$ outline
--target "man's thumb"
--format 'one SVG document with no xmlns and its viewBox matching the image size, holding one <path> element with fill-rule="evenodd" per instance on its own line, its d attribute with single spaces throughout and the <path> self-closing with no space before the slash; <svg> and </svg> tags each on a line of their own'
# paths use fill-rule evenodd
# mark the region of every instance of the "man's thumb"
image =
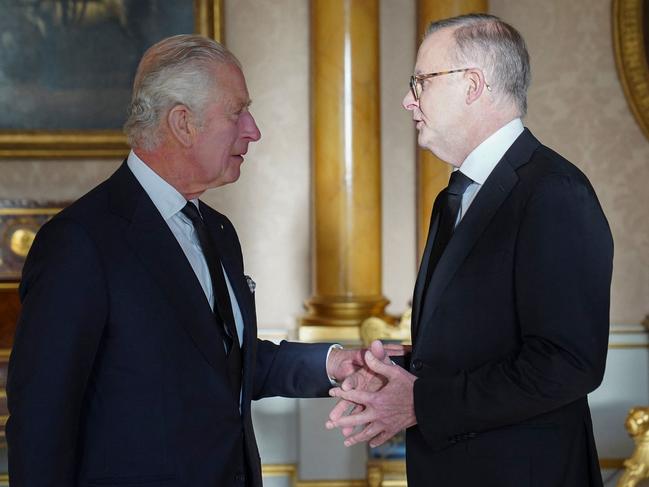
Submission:
<svg viewBox="0 0 649 487">
<path fill-rule="evenodd" d="M 381 341 L 380 340 L 376 340 L 371 343 L 370 348 L 371 353 L 380 361 L 383 361 L 386 356 L 386 352 Z"/>
</svg>

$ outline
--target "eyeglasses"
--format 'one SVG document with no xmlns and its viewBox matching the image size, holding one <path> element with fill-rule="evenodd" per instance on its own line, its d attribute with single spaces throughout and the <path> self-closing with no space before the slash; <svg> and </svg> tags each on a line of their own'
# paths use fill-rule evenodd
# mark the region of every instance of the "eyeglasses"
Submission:
<svg viewBox="0 0 649 487">
<path fill-rule="evenodd" d="M 419 99 L 423 90 L 423 81 L 427 79 L 439 76 L 456 73 L 463 72 L 479 68 L 465 68 L 461 69 L 457 69 L 432 73 L 424 74 L 414 75 L 410 77 L 410 88 L 416 102 L 420 100 Z M 490 85 L 485 83 L 488 91 L 492 91 Z"/>
</svg>

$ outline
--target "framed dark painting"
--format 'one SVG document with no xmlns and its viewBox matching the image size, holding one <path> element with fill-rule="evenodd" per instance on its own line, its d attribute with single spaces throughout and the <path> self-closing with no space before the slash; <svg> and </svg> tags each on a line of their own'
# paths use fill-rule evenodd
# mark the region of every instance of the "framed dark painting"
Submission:
<svg viewBox="0 0 649 487">
<path fill-rule="evenodd" d="M 125 120 L 132 82 L 139 59 L 147 48 L 162 38 L 176 34 L 196 32 L 220 40 L 222 36 L 222 0 L 0 0 L 0 158 L 29 158 L 80 157 L 86 158 L 123 157 L 129 151 L 121 127 Z"/>
</svg>

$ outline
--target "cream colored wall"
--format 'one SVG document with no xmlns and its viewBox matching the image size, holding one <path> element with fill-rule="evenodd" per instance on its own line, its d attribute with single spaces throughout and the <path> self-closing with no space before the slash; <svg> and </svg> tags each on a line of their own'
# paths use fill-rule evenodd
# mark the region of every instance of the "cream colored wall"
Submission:
<svg viewBox="0 0 649 487">
<path fill-rule="evenodd" d="M 262 133 L 262 139 L 251 147 L 239 181 L 234 185 L 208 192 L 204 199 L 229 216 L 238 230 L 244 253 L 246 271 L 257 283 L 257 308 L 260 326 L 293 329 L 297 318 L 303 311 L 302 303 L 308 296 L 310 288 L 310 205 L 309 85 L 308 3 L 303 0 L 279 0 L 271 2 L 248 0 L 225 1 L 226 23 L 226 43 L 242 63 L 253 103 L 251 108 Z"/>
<path fill-rule="evenodd" d="M 649 193 L 646 189 L 649 182 L 649 142 L 642 134 L 629 109 L 616 73 L 611 30 L 611 2 L 607 0 L 548 0 L 540 2 L 533 0 L 490 0 L 490 10 L 518 28 L 526 39 L 532 60 L 532 85 L 529 95 L 529 116 L 526 123 L 542 141 L 570 160 L 586 173 L 596 190 L 613 231 L 615 247 L 611 318 L 612 324 L 639 323 L 649 312 Z"/>
</svg>

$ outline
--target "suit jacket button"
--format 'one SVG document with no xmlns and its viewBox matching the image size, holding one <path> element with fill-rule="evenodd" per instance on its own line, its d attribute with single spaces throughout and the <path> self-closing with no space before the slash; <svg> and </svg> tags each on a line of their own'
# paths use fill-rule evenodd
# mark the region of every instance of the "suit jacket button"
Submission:
<svg viewBox="0 0 649 487">
<path fill-rule="evenodd" d="M 423 364 L 420 359 L 415 359 L 414 361 L 413 359 L 412 366 L 413 370 L 418 371 L 422 369 L 423 365 Z"/>
</svg>

